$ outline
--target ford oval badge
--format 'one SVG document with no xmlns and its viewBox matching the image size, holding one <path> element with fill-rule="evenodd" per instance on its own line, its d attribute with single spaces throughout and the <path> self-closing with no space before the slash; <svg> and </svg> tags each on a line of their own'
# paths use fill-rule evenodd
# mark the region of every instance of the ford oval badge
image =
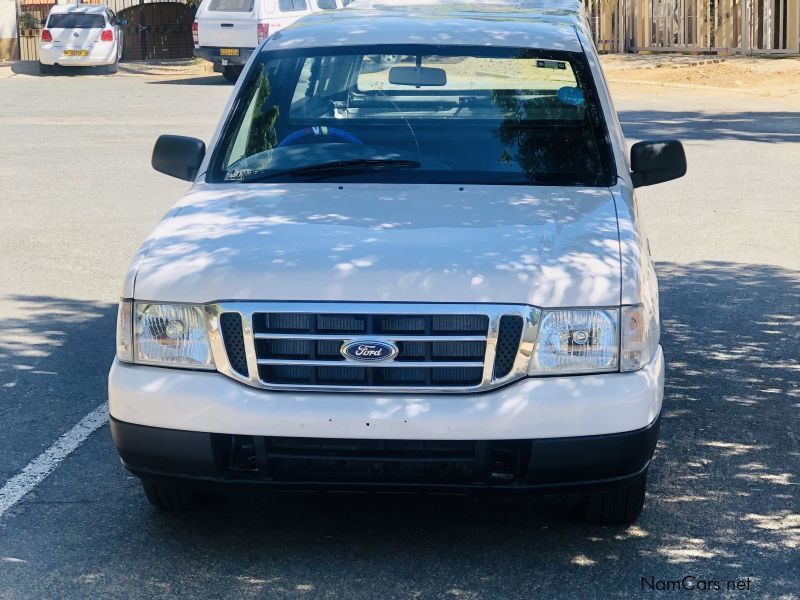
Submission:
<svg viewBox="0 0 800 600">
<path fill-rule="evenodd" d="M 355 339 L 345 342 L 341 347 L 340 352 L 347 360 L 359 362 L 387 362 L 392 360 L 399 354 L 399 348 L 392 342 L 369 339 Z"/>
</svg>

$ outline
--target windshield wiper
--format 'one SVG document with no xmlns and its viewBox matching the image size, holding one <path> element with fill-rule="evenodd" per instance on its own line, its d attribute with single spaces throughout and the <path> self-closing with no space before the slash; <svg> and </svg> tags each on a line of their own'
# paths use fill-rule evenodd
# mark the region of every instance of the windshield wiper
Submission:
<svg viewBox="0 0 800 600">
<path fill-rule="evenodd" d="M 241 180 L 242 183 L 256 182 L 285 176 L 300 177 L 308 177 L 332 175 L 345 175 L 363 171 L 405 169 L 413 169 L 421 167 L 421 163 L 413 160 L 399 159 L 352 159 L 346 160 L 332 161 L 288 169 L 273 171 L 263 171 L 244 176 Z"/>
</svg>

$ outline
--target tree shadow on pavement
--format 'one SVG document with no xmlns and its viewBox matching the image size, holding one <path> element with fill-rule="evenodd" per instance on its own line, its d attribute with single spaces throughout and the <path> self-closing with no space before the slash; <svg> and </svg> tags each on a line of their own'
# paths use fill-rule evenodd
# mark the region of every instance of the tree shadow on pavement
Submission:
<svg viewBox="0 0 800 600">
<path fill-rule="evenodd" d="M 0 440 L 0 476 L 11 477 L 86 414 L 106 399 L 107 373 L 114 356 L 116 305 L 45 296 L 9 296 L 1 300 L 12 311 L 13 316 L 0 320 Z"/>
</svg>

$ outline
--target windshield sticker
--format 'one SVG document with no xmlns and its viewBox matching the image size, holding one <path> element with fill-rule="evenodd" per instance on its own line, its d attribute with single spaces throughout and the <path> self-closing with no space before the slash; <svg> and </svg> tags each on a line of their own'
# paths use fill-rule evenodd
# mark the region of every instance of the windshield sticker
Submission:
<svg viewBox="0 0 800 600">
<path fill-rule="evenodd" d="M 544 68 L 566 70 L 566 63 L 561 61 L 547 60 L 537 60 L 536 63 L 537 68 Z"/>
<path fill-rule="evenodd" d="M 572 106 L 583 106 L 584 102 L 584 97 L 582 91 L 576 87 L 565 86 L 560 88 L 557 93 L 558 99 L 564 104 Z"/>
<path fill-rule="evenodd" d="M 225 181 L 242 181 L 248 176 L 258 171 L 254 169 L 234 169 L 227 172 L 224 177 Z"/>
</svg>

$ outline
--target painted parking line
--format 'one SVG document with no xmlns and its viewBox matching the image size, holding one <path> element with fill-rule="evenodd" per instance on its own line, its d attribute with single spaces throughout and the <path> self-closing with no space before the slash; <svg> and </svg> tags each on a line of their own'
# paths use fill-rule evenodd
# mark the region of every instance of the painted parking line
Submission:
<svg viewBox="0 0 800 600">
<path fill-rule="evenodd" d="M 0 517 L 36 487 L 56 469 L 60 463 L 74 451 L 95 431 L 108 422 L 108 406 L 104 403 L 89 413 L 79 422 L 54 442 L 51 446 L 32 461 L 20 472 L 6 482 L 0 490 Z"/>
</svg>

